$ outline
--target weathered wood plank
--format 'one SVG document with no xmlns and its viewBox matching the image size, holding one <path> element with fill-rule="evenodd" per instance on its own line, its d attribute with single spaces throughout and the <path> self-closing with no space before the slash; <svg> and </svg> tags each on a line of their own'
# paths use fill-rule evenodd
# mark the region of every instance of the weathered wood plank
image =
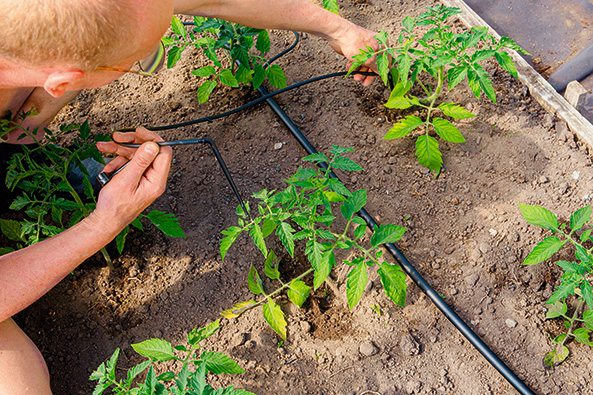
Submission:
<svg viewBox="0 0 593 395">
<path fill-rule="evenodd" d="M 586 119 L 572 106 L 538 73 L 515 51 L 509 49 L 509 53 L 515 63 L 520 81 L 528 87 L 532 96 L 535 98 L 542 107 L 566 122 L 572 132 L 576 134 L 582 141 L 588 145 L 590 153 L 593 153 L 593 125 Z M 464 13 L 458 15 L 462 22 L 469 27 L 488 26 L 492 35 L 498 39 L 501 36 L 493 29 L 476 13 L 462 0 L 441 0 L 441 2 L 447 6 L 460 8 Z"/>
</svg>

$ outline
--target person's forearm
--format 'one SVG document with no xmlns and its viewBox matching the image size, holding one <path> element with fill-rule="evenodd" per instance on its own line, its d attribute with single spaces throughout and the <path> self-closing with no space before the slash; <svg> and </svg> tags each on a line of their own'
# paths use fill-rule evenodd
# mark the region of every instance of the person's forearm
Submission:
<svg viewBox="0 0 593 395">
<path fill-rule="evenodd" d="M 51 238 L 28 247 L 0 257 L 0 322 L 10 317 L 28 306 L 48 291 L 86 259 L 94 254 L 114 238 L 121 230 L 119 225 L 106 224 L 92 214 L 73 227 Z"/>
<path fill-rule="evenodd" d="M 256 28 L 295 30 L 310 33 L 328 39 L 339 35 L 352 24 L 346 20 L 314 4 L 309 0 L 181 0 L 177 0 L 174 12 L 180 14 L 184 14 L 223 19 Z"/>
</svg>

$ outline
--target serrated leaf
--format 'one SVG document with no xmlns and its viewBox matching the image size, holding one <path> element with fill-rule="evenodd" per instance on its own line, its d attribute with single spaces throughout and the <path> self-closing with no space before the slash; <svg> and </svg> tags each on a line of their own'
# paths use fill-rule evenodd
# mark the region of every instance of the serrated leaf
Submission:
<svg viewBox="0 0 593 395">
<path fill-rule="evenodd" d="M 186 237 L 179 223 L 179 219 L 172 215 L 174 214 L 161 212 L 161 211 L 154 210 L 149 212 L 146 216 L 157 228 L 170 237 Z"/>
<path fill-rule="evenodd" d="M 476 78 L 479 85 L 482 91 L 491 99 L 493 103 L 497 103 L 496 102 L 495 92 L 492 86 L 492 83 L 487 73 L 480 65 L 474 64 L 474 66 L 476 73 Z"/>
<path fill-rule="evenodd" d="M 175 359 L 174 350 L 170 343 L 162 339 L 150 339 L 140 343 L 132 344 L 132 348 L 139 354 L 147 358 L 150 358 L 155 360 L 161 362 L 167 361 Z"/>
<path fill-rule="evenodd" d="M 435 130 L 440 137 L 447 141 L 455 143 L 464 143 L 466 140 L 457 128 L 447 120 L 439 118 L 434 118 L 432 124 Z"/>
<path fill-rule="evenodd" d="M 401 239 L 406 229 L 405 227 L 389 224 L 384 225 L 376 226 L 375 227 L 370 241 L 373 248 L 386 243 L 392 243 Z"/>
<path fill-rule="evenodd" d="M 173 67 L 181 57 L 181 55 L 185 47 L 180 47 L 174 46 L 170 48 L 169 47 L 167 54 L 167 67 L 168 69 Z"/>
<path fill-rule="evenodd" d="M 591 342 L 589 338 L 590 336 L 591 331 L 589 329 L 585 328 L 578 328 L 573 331 L 573 335 L 578 342 L 591 346 L 593 346 L 593 342 Z"/>
<path fill-rule="evenodd" d="M 579 238 L 581 242 L 583 242 L 587 241 L 590 237 L 593 230 L 591 229 L 589 229 L 582 233 Z"/>
<path fill-rule="evenodd" d="M 270 326 L 282 339 L 286 340 L 286 330 L 287 324 L 284 317 L 284 314 L 279 306 L 271 299 L 263 307 L 263 314 L 264 318 Z"/>
<path fill-rule="evenodd" d="M 410 115 L 405 118 L 401 120 L 392 127 L 382 139 L 392 139 L 401 138 L 406 136 L 423 123 L 423 122 L 419 117 Z"/>
<path fill-rule="evenodd" d="M 256 305 L 257 305 L 257 302 L 253 301 L 245 301 L 247 302 L 242 302 L 237 304 L 233 306 L 233 308 L 225 310 L 221 314 L 223 317 L 228 319 L 232 318 L 237 317 L 243 313 L 243 312 Z"/>
<path fill-rule="evenodd" d="M 262 294 L 264 293 L 263 288 L 262 282 L 257 271 L 253 265 L 251 265 L 250 270 L 248 276 L 248 288 L 249 286 L 250 291 L 256 295 Z"/>
<path fill-rule="evenodd" d="M 355 239 L 359 239 L 364 236 L 366 229 L 366 225 L 361 225 L 355 228 L 354 235 Z"/>
<path fill-rule="evenodd" d="M 232 87 L 237 88 L 239 85 L 237 80 L 233 74 L 232 74 L 231 70 L 226 69 L 222 71 L 221 72 L 219 76 L 221 82 L 226 85 Z"/>
<path fill-rule="evenodd" d="M 195 328 L 190 332 L 188 334 L 188 340 L 189 344 L 193 346 L 206 339 L 215 333 L 220 327 L 220 320 L 217 320 L 202 328 Z"/>
<path fill-rule="evenodd" d="M 264 256 L 265 257 L 267 257 L 268 251 L 267 253 L 267 248 L 265 242 L 262 231 L 260 228 L 258 223 L 254 223 L 251 229 L 250 229 L 249 233 L 253 240 L 255 244 L 260 250 Z"/>
<path fill-rule="evenodd" d="M 332 162 L 332 167 L 342 170 L 347 171 L 362 171 L 363 169 L 362 167 L 357 164 L 349 158 L 340 156 L 341 157 L 336 157 Z"/>
<path fill-rule="evenodd" d="M 278 268 L 277 257 L 273 250 L 269 250 L 269 252 L 264 265 L 264 272 L 268 278 L 273 279 L 271 280 L 278 279 L 279 279 L 280 275 Z"/>
<path fill-rule="evenodd" d="M 420 164 L 425 167 L 435 172 L 440 172 L 442 165 L 442 155 L 438 147 L 438 143 L 436 139 L 431 136 L 422 135 L 417 138 L 416 143 L 416 155 Z"/>
<path fill-rule="evenodd" d="M 366 286 L 368 280 L 367 265 L 363 260 L 353 268 L 348 275 L 347 286 L 347 298 L 350 310 L 351 310 L 357 305 L 361 298 Z"/>
<path fill-rule="evenodd" d="M 207 370 L 214 374 L 219 374 L 223 373 L 232 374 L 239 374 L 245 372 L 238 364 L 229 357 L 219 352 L 210 351 L 202 353 L 201 358 L 204 362 Z"/>
<path fill-rule="evenodd" d="M 408 32 L 412 32 L 411 31 L 415 25 L 416 22 L 415 19 L 409 16 L 406 16 L 403 21 L 402 24 L 402 25 Z"/>
<path fill-rule="evenodd" d="M 367 201 L 367 195 L 366 190 L 357 190 L 350 196 L 346 202 L 342 204 L 340 208 L 343 216 L 348 220 L 352 218 L 352 216 L 363 208 Z"/>
<path fill-rule="evenodd" d="M 307 286 L 303 281 L 297 280 L 293 280 L 289 285 L 289 289 L 287 293 L 288 296 L 291 301 L 300 308 L 306 300 L 310 293 L 311 287 Z"/>
<path fill-rule="evenodd" d="M 220 233 L 227 236 L 221 240 L 220 250 L 222 259 L 223 261 L 230 247 L 236 240 L 239 235 L 243 229 L 238 227 L 231 227 L 226 230 L 224 230 Z"/>
<path fill-rule="evenodd" d="M 23 242 L 25 241 L 22 235 L 22 229 L 21 225 L 18 221 L 12 220 L 0 219 L 0 228 L 3 234 L 9 239 L 14 241 Z"/>
<path fill-rule="evenodd" d="M 382 80 L 385 85 L 388 85 L 389 68 L 390 62 L 389 56 L 386 54 L 382 54 L 378 56 L 377 57 L 377 68 L 380 76 Z"/>
<path fill-rule="evenodd" d="M 525 220 L 529 223 L 536 226 L 546 229 L 557 231 L 559 226 L 558 220 L 556 216 L 548 210 L 542 207 L 534 205 L 526 205 L 519 203 L 520 210 Z"/>
<path fill-rule="evenodd" d="M 215 67 L 211 66 L 205 66 L 198 69 L 191 71 L 192 74 L 197 76 L 200 77 L 208 77 L 216 73 Z"/>
<path fill-rule="evenodd" d="M 582 208 L 573 213 L 570 218 L 570 227 L 573 231 L 577 231 L 581 229 L 586 223 L 590 221 L 591 217 L 591 205 Z"/>
<path fill-rule="evenodd" d="M 277 88 L 281 89 L 286 87 L 286 78 L 284 72 L 280 66 L 276 65 L 273 65 L 266 69 L 266 74 L 269 81 L 271 85 Z"/>
<path fill-rule="evenodd" d="M 531 265 L 539 263 L 544 261 L 552 257 L 555 253 L 559 251 L 566 242 L 567 241 L 562 241 L 556 237 L 547 237 L 542 241 L 536 245 L 536 246 L 527 257 L 523 263 L 525 265 Z"/>
<path fill-rule="evenodd" d="M 331 190 L 346 197 L 348 197 L 352 195 L 349 190 L 345 187 L 343 183 L 337 179 L 331 178 L 328 181 L 328 185 L 330 189 Z"/>
<path fill-rule="evenodd" d="M 465 119 L 475 117 L 475 115 L 467 110 L 461 106 L 457 105 L 453 103 L 442 103 L 438 108 L 442 110 L 445 115 L 451 117 L 455 119 Z"/>
<path fill-rule="evenodd" d="M 186 389 L 188 384 L 189 372 L 188 364 L 186 361 L 183 365 L 182 369 L 179 374 L 177 379 L 175 380 L 177 388 L 183 393 Z"/>
<path fill-rule="evenodd" d="M 183 24 L 177 17 L 173 16 L 172 15 L 171 27 L 174 33 L 178 35 L 180 35 L 184 38 L 186 38 L 187 34 L 186 30 Z"/>
<path fill-rule="evenodd" d="M 403 307 L 405 304 L 407 285 L 406 284 L 406 275 L 400 267 L 389 263 L 384 263 L 379 266 L 378 273 L 386 295 L 396 304 Z"/>
<path fill-rule="evenodd" d="M 543 367 L 547 370 L 552 370 L 566 359 L 569 355 L 569 351 L 566 346 L 562 346 L 558 349 L 556 349 L 547 353 L 543 359 Z"/>
<path fill-rule="evenodd" d="M 337 15 L 338 15 L 339 8 L 338 5 L 337 0 L 323 0 L 322 2 L 323 4 L 323 8 Z"/>
<path fill-rule="evenodd" d="M 205 81 L 198 89 L 198 99 L 200 103 L 204 103 L 209 100 L 210 95 L 213 91 L 217 85 L 216 81 Z"/>
<path fill-rule="evenodd" d="M 19 196 L 12 202 L 9 208 L 12 210 L 21 210 L 30 203 L 30 200 L 25 196 Z"/>
<path fill-rule="evenodd" d="M 509 54 L 503 51 L 500 51 L 495 53 L 495 57 L 501 67 L 502 68 L 511 74 L 513 77 L 518 78 L 517 70 L 513 61 Z"/>
<path fill-rule="evenodd" d="M 131 384 L 134 378 L 136 377 L 145 370 L 151 365 L 152 361 L 148 360 L 141 363 L 133 367 L 127 371 L 127 375 L 126 382 Z"/>
<path fill-rule="evenodd" d="M 256 64 L 253 69 L 254 72 L 252 77 L 252 81 L 254 89 L 258 89 L 266 78 L 266 72 L 264 68 L 260 65 Z"/>
<path fill-rule="evenodd" d="M 593 331 L 593 310 L 588 310 L 583 313 L 583 317 L 582 317 L 587 328 L 592 329 Z"/>
<path fill-rule="evenodd" d="M 466 78 L 468 74 L 467 70 L 468 69 L 463 66 L 457 66 L 459 67 L 455 67 L 448 70 L 447 77 L 449 90 L 453 90 L 452 89 Z"/>
<path fill-rule="evenodd" d="M 270 51 L 270 38 L 268 33 L 265 29 L 258 34 L 258 36 L 256 42 L 256 49 L 260 51 L 262 55 Z"/>
<path fill-rule="evenodd" d="M 550 319 L 559 317 L 565 315 L 567 311 L 567 305 L 563 302 L 559 301 L 550 305 L 546 314 L 546 319 Z"/>
<path fill-rule="evenodd" d="M 322 257 L 318 264 L 313 268 L 315 269 L 313 283 L 313 287 L 316 291 L 319 287 L 326 279 L 335 265 L 335 255 L 333 251 L 324 252 Z"/>
<path fill-rule="evenodd" d="M 416 101 L 415 101 L 411 98 L 404 96 L 397 96 L 393 97 L 390 97 L 388 101 L 383 105 L 386 107 L 392 109 L 407 109 L 416 104 Z"/>
<path fill-rule="evenodd" d="M 587 279 L 586 279 L 581 283 L 580 287 L 581 293 L 583 297 L 583 298 L 590 309 L 593 308 L 593 290 L 591 286 L 591 285 Z"/>
<path fill-rule="evenodd" d="M 128 232 L 129 232 L 129 226 L 127 226 L 116 236 L 116 240 L 115 238 L 117 249 L 119 254 L 122 254 Z"/>
<path fill-rule="evenodd" d="M 174 372 L 170 371 L 162 373 L 158 377 L 157 375 L 157 380 L 162 381 L 168 381 L 173 379 L 177 376 L 176 375 Z"/>
</svg>

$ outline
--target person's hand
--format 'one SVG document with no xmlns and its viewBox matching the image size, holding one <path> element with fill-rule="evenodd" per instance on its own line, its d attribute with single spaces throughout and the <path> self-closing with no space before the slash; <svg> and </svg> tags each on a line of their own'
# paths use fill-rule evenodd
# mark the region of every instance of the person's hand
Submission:
<svg viewBox="0 0 593 395">
<path fill-rule="evenodd" d="M 360 53 L 359 49 L 363 49 L 369 46 L 375 50 L 379 50 L 379 43 L 374 37 L 377 33 L 349 22 L 341 31 L 328 38 L 329 45 L 338 53 L 346 57 L 349 61 L 347 65 L 349 70 L 354 56 Z M 375 56 L 366 62 L 356 70 L 364 72 L 378 72 Z M 365 86 L 370 85 L 376 76 L 367 76 L 359 74 L 354 74 L 353 77 L 356 81 L 360 81 Z"/>
<path fill-rule="evenodd" d="M 134 132 L 126 133 L 114 133 L 113 140 L 124 143 L 144 143 L 138 148 L 127 148 L 112 142 L 101 142 L 96 145 L 101 152 L 114 153 L 119 156 L 105 166 L 104 171 L 109 172 L 115 171 L 129 160 L 128 164 L 105 185 L 100 192 L 94 216 L 109 221 L 122 229 L 135 219 L 140 213 L 165 191 L 173 150 L 169 147 L 159 147 L 155 142 L 164 141 L 157 134 L 141 127 Z"/>
</svg>

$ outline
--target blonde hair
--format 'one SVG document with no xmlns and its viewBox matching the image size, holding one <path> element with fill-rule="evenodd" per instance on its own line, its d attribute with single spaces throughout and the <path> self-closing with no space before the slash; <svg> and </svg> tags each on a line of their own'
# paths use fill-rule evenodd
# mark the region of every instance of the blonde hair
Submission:
<svg viewBox="0 0 593 395">
<path fill-rule="evenodd" d="M 0 55 L 14 62 L 37 66 L 45 66 L 58 63 L 78 67 L 84 70 L 92 70 L 100 66 L 108 66 L 117 63 L 117 55 L 126 44 L 126 40 L 129 36 L 135 11 L 130 1 L 122 0 L 0 0 Z"/>
</svg>

